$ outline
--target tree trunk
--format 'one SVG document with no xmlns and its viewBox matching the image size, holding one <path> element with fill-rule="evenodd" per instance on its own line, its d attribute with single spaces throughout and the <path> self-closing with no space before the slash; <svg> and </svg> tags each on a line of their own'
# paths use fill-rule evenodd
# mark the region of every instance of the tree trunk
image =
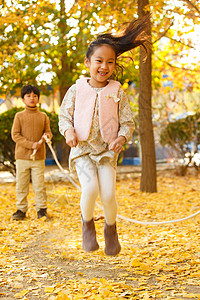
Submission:
<svg viewBox="0 0 200 300">
<path fill-rule="evenodd" d="M 148 57 L 145 63 L 143 62 L 145 55 L 144 51 L 141 47 L 140 52 L 140 79 L 139 102 L 139 130 L 141 147 L 142 159 L 142 164 L 141 177 L 140 190 L 143 192 L 157 192 L 156 171 L 156 162 L 155 149 L 153 127 L 152 121 L 151 98 L 152 94 L 151 77 L 151 72 L 152 68 L 151 63 L 151 53 L 148 54 Z M 149 0 L 138 0 L 138 13 L 140 18 L 145 15 L 144 7 L 149 4 Z M 148 35 L 151 36 L 151 25 L 149 21 Z"/>
<path fill-rule="evenodd" d="M 66 93 L 69 88 L 70 87 L 65 84 L 61 85 L 60 84 L 59 90 L 60 98 L 59 105 L 61 105 L 63 99 Z"/>
<path fill-rule="evenodd" d="M 69 67 L 68 59 L 67 54 L 68 53 L 64 52 L 61 58 L 61 69 L 58 71 L 57 76 L 59 80 L 60 84 L 59 90 L 60 98 L 59 104 L 61 104 L 64 97 L 69 87 L 67 80 L 67 74 L 70 72 Z M 66 8 L 65 4 L 65 0 L 60 0 L 59 5 L 60 3 L 60 20 L 58 25 L 60 34 L 62 38 L 60 44 L 64 42 L 63 47 L 65 46 L 65 37 L 67 30 L 66 18 L 65 13 Z"/>
</svg>

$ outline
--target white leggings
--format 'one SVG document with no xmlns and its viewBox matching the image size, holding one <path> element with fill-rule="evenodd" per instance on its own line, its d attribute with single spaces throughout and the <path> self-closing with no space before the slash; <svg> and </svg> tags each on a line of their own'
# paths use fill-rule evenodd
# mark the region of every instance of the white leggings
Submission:
<svg viewBox="0 0 200 300">
<path fill-rule="evenodd" d="M 82 190 L 81 199 L 80 203 L 82 216 L 85 221 L 89 221 L 93 218 L 95 203 L 99 192 L 101 201 L 103 205 L 104 214 L 107 225 L 112 225 L 116 222 L 117 208 L 117 204 L 115 195 L 116 177 L 116 170 L 107 162 L 101 165 L 96 165 L 88 156 L 84 156 L 75 160 L 77 174 L 81 185 Z"/>
</svg>

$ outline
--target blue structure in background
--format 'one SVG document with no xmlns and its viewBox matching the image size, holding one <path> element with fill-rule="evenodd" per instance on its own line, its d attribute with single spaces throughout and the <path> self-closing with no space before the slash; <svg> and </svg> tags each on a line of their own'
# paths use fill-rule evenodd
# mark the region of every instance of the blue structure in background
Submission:
<svg viewBox="0 0 200 300">
<path fill-rule="evenodd" d="M 56 163 L 54 159 L 52 158 L 46 158 L 45 161 L 45 165 L 56 165 Z"/>
<path fill-rule="evenodd" d="M 124 157 L 122 163 L 122 165 L 141 165 L 141 161 L 140 157 Z"/>
<path fill-rule="evenodd" d="M 125 150 L 123 154 L 123 158 L 122 165 L 141 165 L 141 160 L 139 156 L 139 151 L 138 147 L 134 146 L 136 145 L 131 144 L 127 145 L 129 146 L 127 150 Z"/>
<path fill-rule="evenodd" d="M 163 87 L 169 87 L 173 88 L 173 81 L 168 79 L 169 77 L 169 75 L 165 74 L 163 75 L 162 76 L 163 81 L 162 84 L 163 82 Z"/>
<path fill-rule="evenodd" d="M 0 105 L 4 103 L 6 101 L 2 98 L 0 98 Z"/>
</svg>

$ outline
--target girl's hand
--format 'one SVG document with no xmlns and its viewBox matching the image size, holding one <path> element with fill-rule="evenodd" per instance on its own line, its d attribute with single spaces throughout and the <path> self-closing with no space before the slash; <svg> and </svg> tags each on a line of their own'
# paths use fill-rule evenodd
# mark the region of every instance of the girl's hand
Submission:
<svg viewBox="0 0 200 300">
<path fill-rule="evenodd" d="M 71 147 L 76 147 L 78 143 L 77 137 L 75 132 L 74 129 L 70 129 L 65 131 L 65 135 L 66 143 Z"/>
<path fill-rule="evenodd" d="M 109 150 L 114 152 L 119 153 L 122 151 L 123 147 L 123 145 L 126 141 L 126 140 L 124 136 L 120 136 L 116 139 L 111 143 L 110 142 L 109 149 Z"/>
</svg>

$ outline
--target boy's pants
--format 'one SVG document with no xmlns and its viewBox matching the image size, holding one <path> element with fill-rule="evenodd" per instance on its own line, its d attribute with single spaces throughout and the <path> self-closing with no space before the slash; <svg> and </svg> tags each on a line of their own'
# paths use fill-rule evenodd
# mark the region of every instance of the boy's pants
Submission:
<svg viewBox="0 0 200 300">
<path fill-rule="evenodd" d="M 17 209 L 23 211 L 21 212 L 26 212 L 28 209 L 28 204 L 27 197 L 29 192 L 29 188 L 30 178 L 32 179 L 32 184 L 35 195 L 36 210 L 38 211 L 42 208 L 46 208 L 47 206 L 46 202 L 47 200 L 45 185 L 44 178 L 44 172 L 45 164 L 44 160 L 23 160 L 20 159 L 16 160 L 16 189 L 17 205 Z"/>
<path fill-rule="evenodd" d="M 116 171 L 108 162 L 100 165 L 98 165 L 91 160 L 88 155 L 76 159 L 75 162 L 77 174 L 81 185 L 82 190 L 81 199 L 80 203 L 82 216 L 84 221 L 89 221 L 93 218 L 95 203 L 99 192 L 100 198 L 102 203 L 106 222 L 108 225 L 112 225 L 116 222 L 117 208 L 117 204 L 115 195 L 116 177 Z"/>
</svg>

